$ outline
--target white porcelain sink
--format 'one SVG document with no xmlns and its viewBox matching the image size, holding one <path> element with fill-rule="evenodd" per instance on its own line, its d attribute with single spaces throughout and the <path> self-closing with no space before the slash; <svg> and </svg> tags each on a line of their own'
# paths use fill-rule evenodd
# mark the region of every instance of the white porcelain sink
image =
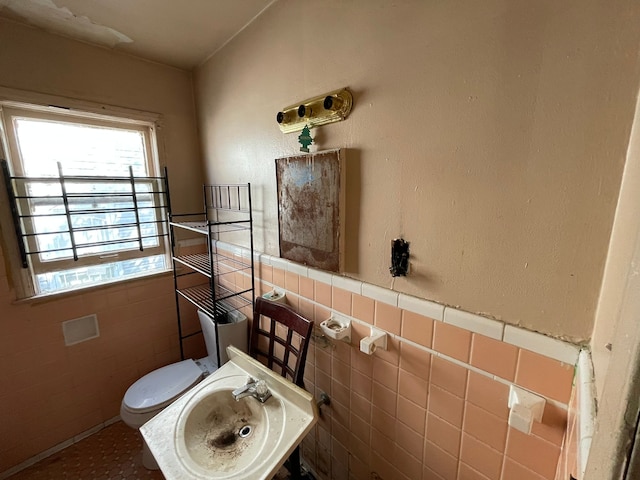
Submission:
<svg viewBox="0 0 640 480">
<path fill-rule="evenodd" d="M 284 423 L 284 409 L 281 401 L 272 397 L 264 405 L 251 397 L 245 397 L 236 402 L 228 388 L 212 391 L 207 387 L 191 398 L 178 418 L 175 435 L 178 458 L 190 473 L 216 479 L 218 472 L 223 479 L 230 472 L 236 473 L 252 471 L 252 466 L 260 464 L 256 460 L 265 456 L 263 450 L 267 443 L 277 443 L 282 435 Z"/>
<path fill-rule="evenodd" d="M 233 347 L 228 347 L 230 361 L 140 428 L 142 434 L 167 479 L 249 479 L 254 480 L 271 478 L 317 421 L 317 408 L 311 394 L 284 379 L 250 357 Z M 263 404 L 251 395 L 236 401 L 230 393 L 247 382 L 248 377 L 265 381 L 272 395 Z"/>
</svg>

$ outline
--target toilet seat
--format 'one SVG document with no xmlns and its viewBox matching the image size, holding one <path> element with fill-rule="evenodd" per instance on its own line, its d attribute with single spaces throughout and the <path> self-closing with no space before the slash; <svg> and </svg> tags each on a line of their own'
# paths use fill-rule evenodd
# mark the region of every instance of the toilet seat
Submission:
<svg viewBox="0 0 640 480">
<path fill-rule="evenodd" d="M 199 382 L 204 374 L 202 370 L 193 360 L 189 359 L 162 367 L 147 374 L 131 385 L 125 394 L 123 401 L 123 406 L 132 413 L 142 414 L 163 408 L 173 402 L 176 398 Z"/>
</svg>

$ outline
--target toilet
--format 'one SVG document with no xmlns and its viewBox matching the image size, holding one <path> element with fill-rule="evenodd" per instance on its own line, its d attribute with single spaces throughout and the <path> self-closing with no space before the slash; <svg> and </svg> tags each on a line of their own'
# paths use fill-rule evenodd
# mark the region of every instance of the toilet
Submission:
<svg viewBox="0 0 640 480">
<path fill-rule="evenodd" d="M 177 362 L 157 369 L 143 376 L 128 388 L 121 403 L 120 416 L 124 423 L 134 429 L 138 429 L 184 393 L 193 387 L 218 368 L 216 333 L 214 320 L 206 313 L 198 309 L 198 314 L 206 346 L 208 356 L 202 359 L 196 360 L 189 359 Z M 228 361 L 226 346 L 233 345 L 246 353 L 248 349 L 248 328 L 247 317 L 239 311 L 230 311 L 227 315 L 228 323 L 219 323 L 218 328 L 220 355 L 220 361 L 221 365 Z M 143 438 L 143 465 L 148 469 L 155 469 L 159 468 Z"/>
</svg>

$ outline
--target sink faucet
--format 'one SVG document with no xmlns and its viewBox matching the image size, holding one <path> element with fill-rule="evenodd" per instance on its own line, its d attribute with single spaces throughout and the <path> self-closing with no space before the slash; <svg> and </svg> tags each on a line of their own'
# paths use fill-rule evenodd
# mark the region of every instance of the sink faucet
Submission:
<svg viewBox="0 0 640 480">
<path fill-rule="evenodd" d="M 266 400 L 272 396 L 264 380 L 256 380 L 250 377 L 249 377 L 245 385 L 234 390 L 232 393 L 233 398 L 237 401 L 247 396 L 252 396 L 262 403 L 266 402 Z"/>
</svg>

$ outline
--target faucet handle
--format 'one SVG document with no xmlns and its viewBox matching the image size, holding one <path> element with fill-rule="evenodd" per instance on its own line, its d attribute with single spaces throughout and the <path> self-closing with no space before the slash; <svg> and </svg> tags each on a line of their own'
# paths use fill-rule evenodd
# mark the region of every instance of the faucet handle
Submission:
<svg viewBox="0 0 640 480">
<path fill-rule="evenodd" d="M 256 394 L 261 397 L 262 397 L 266 396 L 269 392 L 266 382 L 263 380 L 258 380 L 256 383 L 255 388 Z"/>
<path fill-rule="evenodd" d="M 255 396 L 261 403 L 265 403 L 271 396 L 271 393 L 268 388 L 267 383 L 263 380 L 258 380 L 256 383 L 254 388 Z"/>
</svg>

